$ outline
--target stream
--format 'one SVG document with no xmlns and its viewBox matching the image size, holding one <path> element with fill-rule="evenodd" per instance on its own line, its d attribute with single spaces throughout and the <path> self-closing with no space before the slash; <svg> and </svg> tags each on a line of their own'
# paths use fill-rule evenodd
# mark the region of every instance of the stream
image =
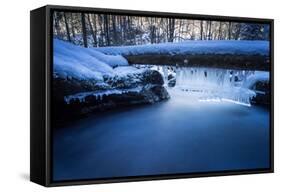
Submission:
<svg viewBox="0 0 281 192">
<path fill-rule="evenodd" d="M 171 99 L 151 105 L 146 105 L 104 112 L 97 115 L 91 115 L 86 118 L 76 121 L 70 125 L 56 130 L 53 134 L 53 181 L 105 178 L 167 174 L 236 170 L 268 168 L 270 164 L 270 148 L 269 109 L 253 105 L 249 106 L 239 105 L 227 101 L 213 102 L 200 102 L 196 94 L 192 95 L 175 88 L 167 88 Z"/>
</svg>

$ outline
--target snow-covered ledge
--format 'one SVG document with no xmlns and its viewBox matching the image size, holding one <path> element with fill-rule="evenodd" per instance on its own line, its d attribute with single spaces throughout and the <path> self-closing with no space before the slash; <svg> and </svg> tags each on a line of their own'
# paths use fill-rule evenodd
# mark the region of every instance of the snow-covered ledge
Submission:
<svg viewBox="0 0 281 192">
<path fill-rule="evenodd" d="M 221 40 L 219 41 L 188 41 L 180 43 L 166 43 L 147 45 L 126 46 L 118 47 L 110 47 L 96 48 L 100 51 L 109 55 L 121 55 L 125 57 L 130 64 L 143 64 L 170 65 L 206 67 L 242 69 L 253 70 L 269 70 L 269 41 L 239 41 Z"/>
</svg>

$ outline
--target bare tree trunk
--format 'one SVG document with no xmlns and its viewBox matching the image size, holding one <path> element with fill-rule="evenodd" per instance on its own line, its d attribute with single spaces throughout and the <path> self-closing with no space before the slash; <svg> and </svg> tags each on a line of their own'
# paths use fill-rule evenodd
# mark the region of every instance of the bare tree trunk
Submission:
<svg viewBox="0 0 281 192">
<path fill-rule="evenodd" d="M 200 24 L 200 40 L 203 40 L 203 21 L 201 19 Z"/>
<path fill-rule="evenodd" d="M 113 39 L 115 46 L 117 43 L 117 37 L 116 22 L 116 16 L 114 15 L 112 15 L 112 23 L 113 37 L 114 41 Z"/>
<path fill-rule="evenodd" d="M 152 29 L 150 29 L 151 33 L 151 38 L 150 36 L 151 40 L 151 44 L 155 43 L 155 35 L 156 37 L 155 32 L 155 27 L 153 24 L 150 28 Z"/>
<path fill-rule="evenodd" d="M 75 37 L 75 33 L 74 26 L 73 17 L 72 13 L 70 13 L 71 19 L 71 24 L 72 36 L 74 40 L 76 36 Z"/>
<path fill-rule="evenodd" d="M 64 11 L 63 15 L 65 23 L 66 30 L 67 34 L 67 38 L 70 43 L 71 41 L 70 32 L 69 31 L 69 27 L 66 16 L 66 14 Z"/>
<path fill-rule="evenodd" d="M 221 35 L 222 25 L 220 20 L 219 25 L 218 38 L 218 40 L 221 40 Z"/>
<path fill-rule="evenodd" d="M 228 25 L 228 40 L 232 39 L 231 38 L 231 22 L 229 22 Z"/>
<path fill-rule="evenodd" d="M 194 25 L 195 27 L 195 22 L 193 19 L 192 24 L 192 31 L 191 35 L 190 40 L 195 40 L 195 32 L 194 27 L 195 29 Z"/>
<path fill-rule="evenodd" d="M 175 23 L 175 19 L 174 18 L 170 18 L 168 19 L 169 33 L 169 37 L 168 42 L 173 42 L 174 38 Z"/>
<path fill-rule="evenodd" d="M 209 28 L 208 21 L 205 21 L 205 27 L 204 25 L 205 31 L 204 36 L 204 40 L 208 40 L 207 39 Z"/>
<path fill-rule="evenodd" d="M 83 13 L 81 13 L 81 17 L 82 29 L 83 41 L 84 47 L 88 48 L 86 47 L 88 47 L 87 37 L 87 33 L 85 19 L 85 14 Z"/>
<path fill-rule="evenodd" d="M 104 37 L 103 22 L 103 18 L 101 14 L 99 14 L 98 17 L 98 24 L 100 33 L 99 40 L 99 44 L 102 46 L 104 46 Z"/>
<path fill-rule="evenodd" d="M 106 45 L 109 46 L 110 44 L 109 30 L 108 17 L 105 13 L 104 18 L 104 29 L 106 40 Z"/>
<path fill-rule="evenodd" d="M 121 35 L 119 36 L 121 37 L 120 40 L 120 44 L 123 44 L 123 38 L 124 40 L 123 36 L 123 30 L 124 32 L 123 24 L 122 20 L 123 22 L 122 17 L 123 16 L 118 16 L 119 20 L 120 30 Z"/>
<path fill-rule="evenodd" d="M 239 37 L 241 32 L 241 24 L 240 23 L 236 25 L 237 30 L 236 30 L 234 39 L 237 40 L 238 40 Z"/>
<path fill-rule="evenodd" d="M 208 40 L 211 40 L 211 34 L 212 36 L 211 31 L 212 23 L 213 22 L 209 21 L 209 29 L 208 36 Z"/>
<path fill-rule="evenodd" d="M 182 35 L 182 21 L 180 18 L 179 25 L 179 31 L 178 38 L 179 36 L 178 41 L 179 41 L 183 40 L 181 39 Z"/>
<path fill-rule="evenodd" d="M 63 39 L 63 38 L 60 25 L 59 23 L 60 17 L 59 13 L 55 12 L 54 15 L 54 20 L 55 24 L 56 34 L 59 39 Z"/>
<path fill-rule="evenodd" d="M 97 45 L 96 36 L 96 35 L 93 29 L 92 23 L 90 18 L 90 14 L 87 14 L 87 18 L 89 25 L 91 33 L 94 43 L 93 43 L 95 47 Z"/>
<path fill-rule="evenodd" d="M 156 37 L 155 32 L 155 28 L 153 18 L 151 17 L 152 18 L 148 18 L 148 22 L 150 33 L 150 42 L 151 44 L 155 43 L 155 35 Z"/>
<path fill-rule="evenodd" d="M 122 37 L 123 41 L 121 42 L 126 42 L 126 40 L 127 34 L 126 36 L 127 30 L 127 26 L 126 22 L 127 24 L 126 17 L 127 16 L 122 16 Z"/>
<path fill-rule="evenodd" d="M 95 46 L 99 47 L 98 46 L 97 32 L 97 28 L 96 15 L 95 14 L 91 14 L 90 17 L 90 18 L 92 22 L 94 34 L 94 38 Z"/>
</svg>

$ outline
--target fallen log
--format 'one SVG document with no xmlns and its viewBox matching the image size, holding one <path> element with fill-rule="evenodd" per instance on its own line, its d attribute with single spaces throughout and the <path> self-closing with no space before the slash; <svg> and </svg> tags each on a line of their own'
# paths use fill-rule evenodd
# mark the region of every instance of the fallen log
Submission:
<svg viewBox="0 0 281 192">
<path fill-rule="evenodd" d="M 177 43 L 165 43 L 142 45 L 107 47 L 98 48 L 96 49 L 108 55 L 121 55 L 127 59 L 130 64 L 141 64 L 164 65 L 170 65 L 192 67 L 194 66 L 199 67 L 212 67 L 232 69 L 253 70 L 270 70 L 270 56 L 269 41 L 253 41 L 239 40 L 235 41 L 221 40 L 215 41 L 189 41 Z"/>
<path fill-rule="evenodd" d="M 129 64 L 134 64 L 157 65 L 170 65 L 184 67 L 204 67 L 221 68 L 243 70 L 261 70 L 266 71 L 270 70 L 270 58 L 265 55 L 248 55 L 226 54 L 198 54 L 194 55 L 182 54 L 176 54 L 172 55 L 168 54 L 143 54 L 139 55 L 123 55 L 128 60 Z"/>
</svg>

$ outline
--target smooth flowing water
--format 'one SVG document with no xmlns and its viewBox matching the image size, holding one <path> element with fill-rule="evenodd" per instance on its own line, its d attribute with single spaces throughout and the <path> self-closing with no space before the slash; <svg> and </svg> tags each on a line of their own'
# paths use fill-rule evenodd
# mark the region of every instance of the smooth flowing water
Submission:
<svg viewBox="0 0 281 192">
<path fill-rule="evenodd" d="M 256 106 L 249 107 L 235 104 L 226 101 L 216 102 L 200 102 L 195 94 L 187 94 L 183 90 L 170 88 L 171 99 L 155 104 L 113 111 L 90 116 L 65 127 L 54 131 L 53 143 L 53 176 L 54 180 L 88 179 L 131 176 L 167 174 L 235 170 L 269 168 L 269 110 Z"/>
</svg>

